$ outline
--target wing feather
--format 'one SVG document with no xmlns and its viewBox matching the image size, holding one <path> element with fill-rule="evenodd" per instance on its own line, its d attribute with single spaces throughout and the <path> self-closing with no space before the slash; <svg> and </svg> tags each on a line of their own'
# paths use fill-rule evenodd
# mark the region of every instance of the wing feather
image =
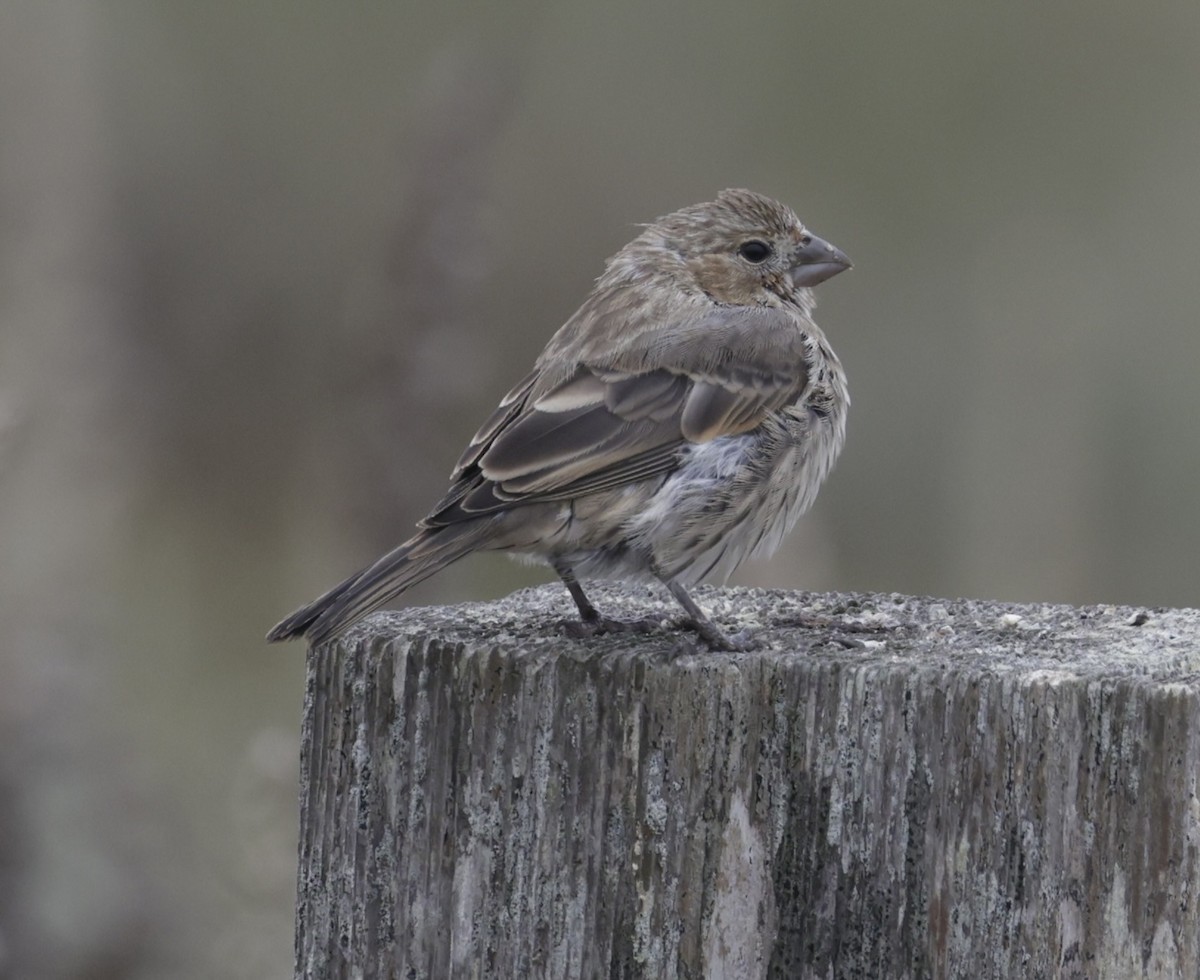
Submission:
<svg viewBox="0 0 1200 980">
<path fill-rule="evenodd" d="M 794 310 L 717 306 L 710 304 L 702 314 L 684 318 L 672 328 L 631 329 L 606 347 L 595 343 L 594 332 L 569 321 L 539 361 L 538 368 L 511 391 L 472 440 L 455 471 L 451 489 L 423 524 L 437 527 L 526 502 L 568 499 L 670 472 L 679 464 L 684 446 L 753 430 L 771 413 L 798 399 L 807 383 L 804 317 Z M 560 367 L 569 356 L 576 360 L 569 374 Z M 591 304 L 592 317 L 604 314 L 603 304 Z"/>
</svg>

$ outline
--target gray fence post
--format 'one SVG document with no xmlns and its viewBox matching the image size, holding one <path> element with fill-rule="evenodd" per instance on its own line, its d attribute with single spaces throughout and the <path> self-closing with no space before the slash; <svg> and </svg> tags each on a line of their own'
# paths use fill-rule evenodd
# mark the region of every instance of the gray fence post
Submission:
<svg viewBox="0 0 1200 980">
<path fill-rule="evenodd" d="M 372 618 L 337 643 L 310 652 L 303 735 L 296 976 L 301 977 L 691 978 L 1196 977 L 1200 967 L 1200 612 L 1106 607 L 1023 606 L 885 596 L 700 589 L 698 599 L 727 626 L 759 625 L 762 650 L 730 655 L 699 650 L 686 632 L 570 639 L 556 627 L 572 610 L 563 590 L 547 586 L 494 603 L 419 609 Z M 675 611 L 650 589 L 597 589 L 597 601 L 628 616 Z"/>
</svg>

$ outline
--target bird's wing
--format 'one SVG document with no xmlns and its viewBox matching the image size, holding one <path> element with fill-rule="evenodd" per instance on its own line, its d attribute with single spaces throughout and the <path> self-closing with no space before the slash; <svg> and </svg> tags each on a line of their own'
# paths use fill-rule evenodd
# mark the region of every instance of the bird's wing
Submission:
<svg viewBox="0 0 1200 980">
<path fill-rule="evenodd" d="M 451 490 L 422 524 L 438 527 L 524 502 L 569 499 L 668 472 L 678 464 L 681 447 L 755 429 L 767 415 L 798 399 L 807 382 L 803 320 L 786 308 L 713 307 L 670 328 L 627 332 L 604 352 L 582 350 L 573 372 L 563 380 L 548 379 L 544 364 L 511 390 L 473 439 L 457 465 Z"/>
</svg>

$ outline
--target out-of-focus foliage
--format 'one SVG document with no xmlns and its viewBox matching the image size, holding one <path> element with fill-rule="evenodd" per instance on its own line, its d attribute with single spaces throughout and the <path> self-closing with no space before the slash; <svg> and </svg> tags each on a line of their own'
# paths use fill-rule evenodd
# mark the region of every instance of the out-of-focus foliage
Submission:
<svg viewBox="0 0 1200 980">
<path fill-rule="evenodd" d="M 744 571 L 741 581 L 795 588 L 844 588 L 1085 602 L 1194 605 L 1200 471 L 1196 242 L 1200 218 L 1200 5 L 1000 4 L 391 4 L 14 0 L 0 7 L 0 831 L 0 973 L 25 977 L 267 977 L 290 971 L 297 737 L 303 650 L 264 648 L 259 637 L 278 617 L 399 540 L 438 494 L 464 440 L 587 291 L 604 258 L 635 233 L 634 224 L 740 184 L 780 197 L 856 260 L 856 270 L 820 288 L 820 320 L 847 365 L 854 400 L 847 451 L 812 514 L 773 563 Z M 486 598 L 539 578 L 499 559 L 476 558 L 415 591 L 413 602 Z"/>
</svg>

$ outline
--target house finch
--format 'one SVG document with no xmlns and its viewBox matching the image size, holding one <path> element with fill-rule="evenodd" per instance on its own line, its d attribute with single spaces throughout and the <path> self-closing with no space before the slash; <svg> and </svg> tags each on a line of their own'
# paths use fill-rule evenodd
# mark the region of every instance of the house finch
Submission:
<svg viewBox="0 0 1200 980">
<path fill-rule="evenodd" d="M 582 615 L 579 632 L 651 627 L 604 619 L 588 599 L 579 579 L 652 577 L 663 583 L 687 613 L 691 625 L 713 649 L 744 649 L 749 638 L 726 636 L 690 597 L 685 586 L 711 575 L 723 580 L 748 556 L 769 555 L 812 501 L 842 447 L 849 400 L 843 368 L 812 318 L 812 287 L 851 266 L 844 252 L 809 233 L 791 209 L 757 193 L 736 189 L 658 219 L 614 256 L 581 307 L 553 336 L 529 375 L 512 389 L 471 440 L 452 473 L 450 488 L 408 541 L 278 624 L 267 636 L 272 641 L 302 636 L 321 643 L 450 563 L 476 550 L 502 550 L 548 563 L 560 576 Z"/>
</svg>

